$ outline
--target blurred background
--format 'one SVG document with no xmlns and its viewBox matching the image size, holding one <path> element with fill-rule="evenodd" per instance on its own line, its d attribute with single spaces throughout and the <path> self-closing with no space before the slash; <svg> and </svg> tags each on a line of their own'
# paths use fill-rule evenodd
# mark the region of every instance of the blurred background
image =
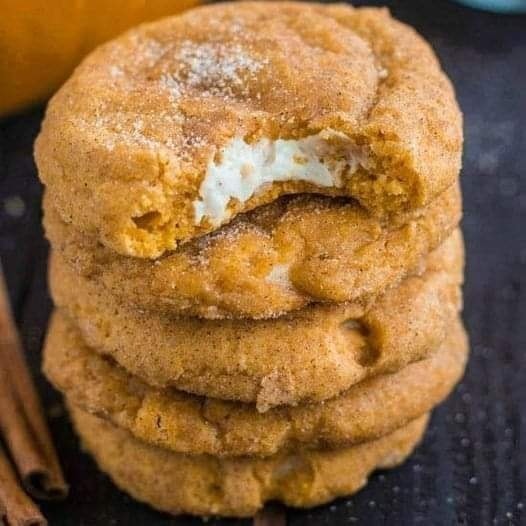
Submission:
<svg viewBox="0 0 526 526">
<path fill-rule="evenodd" d="M 69 75 L 73 69 L 91 49 L 134 25 L 175 13 L 197 4 L 199 0 L 88 0 L 0 0 L 0 116 L 12 114 L 28 106 L 44 100 L 53 93 Z"/>
<path fill-rule="evenodd" d="M 526 0 L 464 0 L 458 3 L 441 0 L 401 0 L 381 2 L 354 2 L 354 5 L 387 5 L 396 17 L 413 26 L 432 43 L 445 69 L 454 82 L 465 119 L 465 147 L 462 180 L 465 202 L 464 227 L 468 255 L 464 316 L 471 336 L 472 356 L 465 379 L 448 402 L 436 411 L 425 441 L 408 463 L 393 472 L 375 475 L 366 489 L 352 498 L 316 510 L 289 513 L 290 525 L 390 524 L 478 525 L 526 524 L 526 324 L 526 50 L 526 15 L 508 13 L 526 11 Z M 45 100 L 91 47 L 136 23 L 168 14 L 195 4 L 197 0 L 91 0 L 0 0 L 0 254 L 16 316 L 72 489 L 70 498 L 65 503 L 45 504 L 43 510 L 52 525 L 165 524 L 202 524 L 198 519 L 167 519 L 121 494 L 79 449 L 58 397 L 40 374 L 40 349 L 50 308 L 46 285 L 47 246 L 40 225 L 41 187 L 37 180 L 31 149 L 43 114 Z M 492 12 L 469 8 L 467 4 L 488 8 Z M 232 524 L 232 521 L 212 521 L 208 524 Z"/>
</svg>

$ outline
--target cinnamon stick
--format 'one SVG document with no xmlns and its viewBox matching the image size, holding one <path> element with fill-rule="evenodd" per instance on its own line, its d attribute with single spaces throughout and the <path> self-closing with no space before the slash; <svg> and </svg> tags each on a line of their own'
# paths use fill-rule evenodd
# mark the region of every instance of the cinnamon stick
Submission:
<svg viewBox="0 0 526 526">
<path fill-rule="evenodd" d="M 30 475 L 38 473 L 43 473 L 46 469 L 46 465 L 39 450 L 31 435 L 28 425 L 17 400 L 12 391 L 7 371 L 3 363 L 0 363 L 0 429 L 5 442 L 9 449 L 12 457 L 20 473 Z"/>
<path fill-rule="evenodd" d="M 285 510 L 282 506 L 276 505 L 268 505 L 257 514 L 253 521 L 253 526 L 286 526 L 286 514 Z"/>
<path fill-rule="evenodd" d="M 37 507 L 25 493 L 21 489 L 13 471 L 2 449 L 0 447 L 0 524 L 6 524 L 9 526 L 46 526 L 47 522 Z"/>
<path fill-rule="evenodd" d="M 0 266 L 0 428 L 23 483 L 29 493 L 37 498 L 53 499 L 65 497 L 68 490 L 42 410 L 41 404 L 26 364 L 24 353 L 11 310 L 2 270 Z"/>
</svg>

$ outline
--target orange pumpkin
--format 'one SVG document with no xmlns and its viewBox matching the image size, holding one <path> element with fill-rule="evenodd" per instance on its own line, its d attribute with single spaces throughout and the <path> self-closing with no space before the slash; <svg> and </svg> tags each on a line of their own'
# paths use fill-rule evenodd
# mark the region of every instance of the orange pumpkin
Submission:
<svg viewBox="0 0 526 526">
<path fill-rule="evenodd" d="M 65 80 L 84 55 L 96 46 L 128 28 L 141 22 L 172 14 L 196 4 L 198 0 L 0 0 L 0 116 L 8 114 L 32 103 L 45 99 Z"/>
</svg>

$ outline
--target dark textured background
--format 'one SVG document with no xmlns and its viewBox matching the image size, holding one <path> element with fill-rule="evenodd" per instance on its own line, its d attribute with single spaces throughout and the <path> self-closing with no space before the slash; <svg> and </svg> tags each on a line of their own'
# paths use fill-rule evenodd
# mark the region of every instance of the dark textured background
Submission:
<svg viewBox="0 0 526 526">
<path fill-rule="evenodd" d="M 526 406 L 526 176 L 526 59 L 526 16 L 506 17 L 477 12 L 441 0 L 388 1 L 394 15 L 418 28 L 432 43 L 455 84 L 465 116 L 466 145 L 462 180 L 465 198 L 464 228 L 468 251 L 467 280 L 465 288 L 465 319 L 471 335 L 472 354 L 466 377 L 453 396 L 435 412 L 427 436 L 410 461 L 398 470 L 373 475 L 368 487 L 352 498 L 310 511 L 289 511 L 287 520 L 294 526 L 361 524 L 378 525 L 526 524 L 526 448 L 524 441 Z M 157 514 L 116 490 L 86 455 L 82 454 L 57 396 L 39 373 L 40 349 L 50 306 L 45 280 L 47 246 L 41 233 L 39 205 L 41 194 L 32 158 L 32 145 L 43 111 L 39 109 L 0 123 L 0 252 L 17 318 L 45 406 L 49 412 L 51 427 L 72 490 L 67 502 L 42 505 L 51 525 L 173 525 L 200 524 L 199 519 L 173 519 Z M 208 524 L 249 524 L 249 521 L 212 521 Z"/>
</svg>

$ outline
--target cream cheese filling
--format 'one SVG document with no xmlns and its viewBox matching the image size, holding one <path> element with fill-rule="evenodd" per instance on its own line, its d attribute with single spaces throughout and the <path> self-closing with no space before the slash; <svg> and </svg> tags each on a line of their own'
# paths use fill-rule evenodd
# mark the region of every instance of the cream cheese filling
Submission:
<svg viewBox="0 0 526 526">
<path fill-rule="evenodd" d="M 290 264 L 275 264 L 265 278 L 267 282 L 279 285 L 286 288 L 292 288 L 292 284 L 289 277 Z"/>
<path fill-rule="evenodd" d="M 264 138 L 250 144 L 241 138 L 234 138 L 220 151 L 220 155 L 210 161 L 204 178 L 199 189 L 199 198 L 193 201 L 196 225 L 205 218 L 215 227 L 230 217 L 228 207 L 231 200 L 235 199 L 242 203 L 247 201 L 266 185 L 276 182 L 293 181 L 304 181 L 319 187 L 342 187 L 346 177 L 353 174 L 365 161 L 363 152 L 343 133 L 328 129 L 317 134 L 294 140 L 272 140 Z"/>
</svg>

